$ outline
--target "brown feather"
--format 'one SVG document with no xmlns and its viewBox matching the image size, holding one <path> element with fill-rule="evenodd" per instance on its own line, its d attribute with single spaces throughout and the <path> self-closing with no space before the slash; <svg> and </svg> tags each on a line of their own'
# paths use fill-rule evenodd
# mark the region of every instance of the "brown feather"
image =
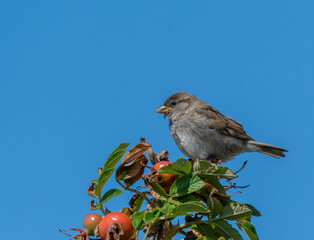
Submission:
<svg viewBox="0 0 314 240">
<path fill-rule="evenodd" d="M 222 134 L 244 140 L 253 140 L 252 138 L 247 135 L 241 124 L 233 119 L 226 116 L 225 116 L 216 109 L 204 102 L 207 105 L 204 105 L 201 109 L 197 109 L 198 113 L 206 116 L 210 122 L 210 128 L 213 129 Z"/>
</svg>

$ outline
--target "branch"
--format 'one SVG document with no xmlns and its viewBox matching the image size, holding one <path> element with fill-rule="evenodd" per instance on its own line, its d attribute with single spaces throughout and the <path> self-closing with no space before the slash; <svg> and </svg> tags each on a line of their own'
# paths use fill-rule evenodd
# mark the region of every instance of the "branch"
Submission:
<svg viewBox="0 0 314 240">
<path fill-rule="evenodd" d="M 123 185 L 119 180 L 116 180 L 120 186 L 124 188 L 125 190 L 130 191 L 139 195 L 143 197 L 152 208 L 155 208 L 155 206 L 151 200 L 142 192 L 140 192 L 136 190 Z"/>
</svg>

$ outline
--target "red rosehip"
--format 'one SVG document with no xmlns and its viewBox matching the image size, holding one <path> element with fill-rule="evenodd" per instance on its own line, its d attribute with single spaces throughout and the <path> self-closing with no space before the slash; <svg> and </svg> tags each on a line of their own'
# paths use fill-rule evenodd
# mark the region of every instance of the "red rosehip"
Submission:
<svg viewBox="0 0 314 240">
<path fill-rule="evenodd" d="M 161 187 L 163 187 L 166 192 L 169 192 L 169 190 L 174 181 L 175 181 L 176 175 L 172 174 L 163 173 L 159 173 L 160 175 L 161 182 L 159 183 Z M 161 162 L 157 162 L 153 167 L 158 172 L 161 167 L 171 165 L 172 163 L 168 161 L 159 161 Z"/>
<path fill-rule="evenodd" d="M 98 214 L 94 213 L 90 213 L 85 216 L 83 220 L 83 227 L 86 231 L 89 236 L 94 236 L 94 231 L 97 225 L 101 222 L 102 218 L 102 216 Z"/>
<path fill-rule="evenodd" d="M 119 212 L 113 212 L 103 217 L 102 221 L 100 222 L 99 229 L 100 236 L 102 240 L 117 239 L 114 237 L 117 237 L 122 240 L 128 240 L 132 237 L 133 233 L 133 227 L 132 223 L 130 219 L 126 214 Z"/>
</svg>

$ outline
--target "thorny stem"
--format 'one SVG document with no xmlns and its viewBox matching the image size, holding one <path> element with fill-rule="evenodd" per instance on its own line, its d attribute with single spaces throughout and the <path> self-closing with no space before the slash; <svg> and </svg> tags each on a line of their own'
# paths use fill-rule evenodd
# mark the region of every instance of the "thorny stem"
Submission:
<svg viewBox="0 0 314 240">
<path fill-rule="evenodd" d="M 152 226 L 152 223 L 149 223 L 149 224 L 144 237 L 143 239 L 146 240 L 148 236 Z"/>
<path fill-rule="evenodd" d="M 156 207 L 155 206 L 151 201 L 145 194 L 134 189 L 129 188 L 125 186 L 118 180 L 117 179 L 118 184 L 126 190 L 130 191 L 139 195 L 143 197 L 152 208 Z"/>
</svg>

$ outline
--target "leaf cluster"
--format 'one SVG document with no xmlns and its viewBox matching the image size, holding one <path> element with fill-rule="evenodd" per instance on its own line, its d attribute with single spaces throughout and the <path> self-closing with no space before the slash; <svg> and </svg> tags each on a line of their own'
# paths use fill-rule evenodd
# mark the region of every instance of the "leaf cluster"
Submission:
<svg viewBox="0 0 314 240">
<path fill-rule="evenodd" d="M 120 210 L 129 216 L 135 230 L 133 239 L 137 239 L 141 230 L 145 234 L 144 239 L 170 239 L 180 233 L 184 239 L 215 239 L 220 240 L 227 239 L 242 240 L 238 230 L 244 231 L 250 240 L 258 239 L 256 231 L 251 221 L 251 217 L 262 215 L 252 205 L 236 202 L 231 199 L 233 195 L 227 194 L 228 190 L 236 186 L 229 182 L 238 176 L 227 167 L 211 163 L 205 160 L 190 161 L 182 158 L 178 159 L 171 164 L 160 168 L 158 172 L 147 163 L 154 164 L 159 161 L 169 161 L 167 151 L 162 151 L 157 154 L 153 153 L 151 146 L 142 138 L 140 143 L 136 145 L 127 152 L 128 143 L 122 143 L 113 151 L 105 162 L 103 167 L 98 170 L 98 179 L 92 181 L 87 193 L 98 200 L 90 203 L 91 210 L 100 209 L 105 216 L 110 212 L 105 206 L 107 201 L 120 195 L 126 190 L 134 193 L 127 207 L 124 207 Z M 176 178 L 169 190 L 161 186 L 160 178 L 161 174 L 174 174 Z M 116 169 L 115 179 L 123 189 L 109 189 L 103 193 L 104 186 Z M 131 188 L 136 182 L 144 187 Z M 150 169 L 150 173 L 144 175 L 145 168 Z M 222 185 L 222 182 L 230 183 L 228 187 Z M 123 156 L 121 163 L 117 168 L 116 165 Z M 232 221 L 236 224 L 231 225 Z M 237 229 L 232 226 L 237 226 Z"/>
</svg>

